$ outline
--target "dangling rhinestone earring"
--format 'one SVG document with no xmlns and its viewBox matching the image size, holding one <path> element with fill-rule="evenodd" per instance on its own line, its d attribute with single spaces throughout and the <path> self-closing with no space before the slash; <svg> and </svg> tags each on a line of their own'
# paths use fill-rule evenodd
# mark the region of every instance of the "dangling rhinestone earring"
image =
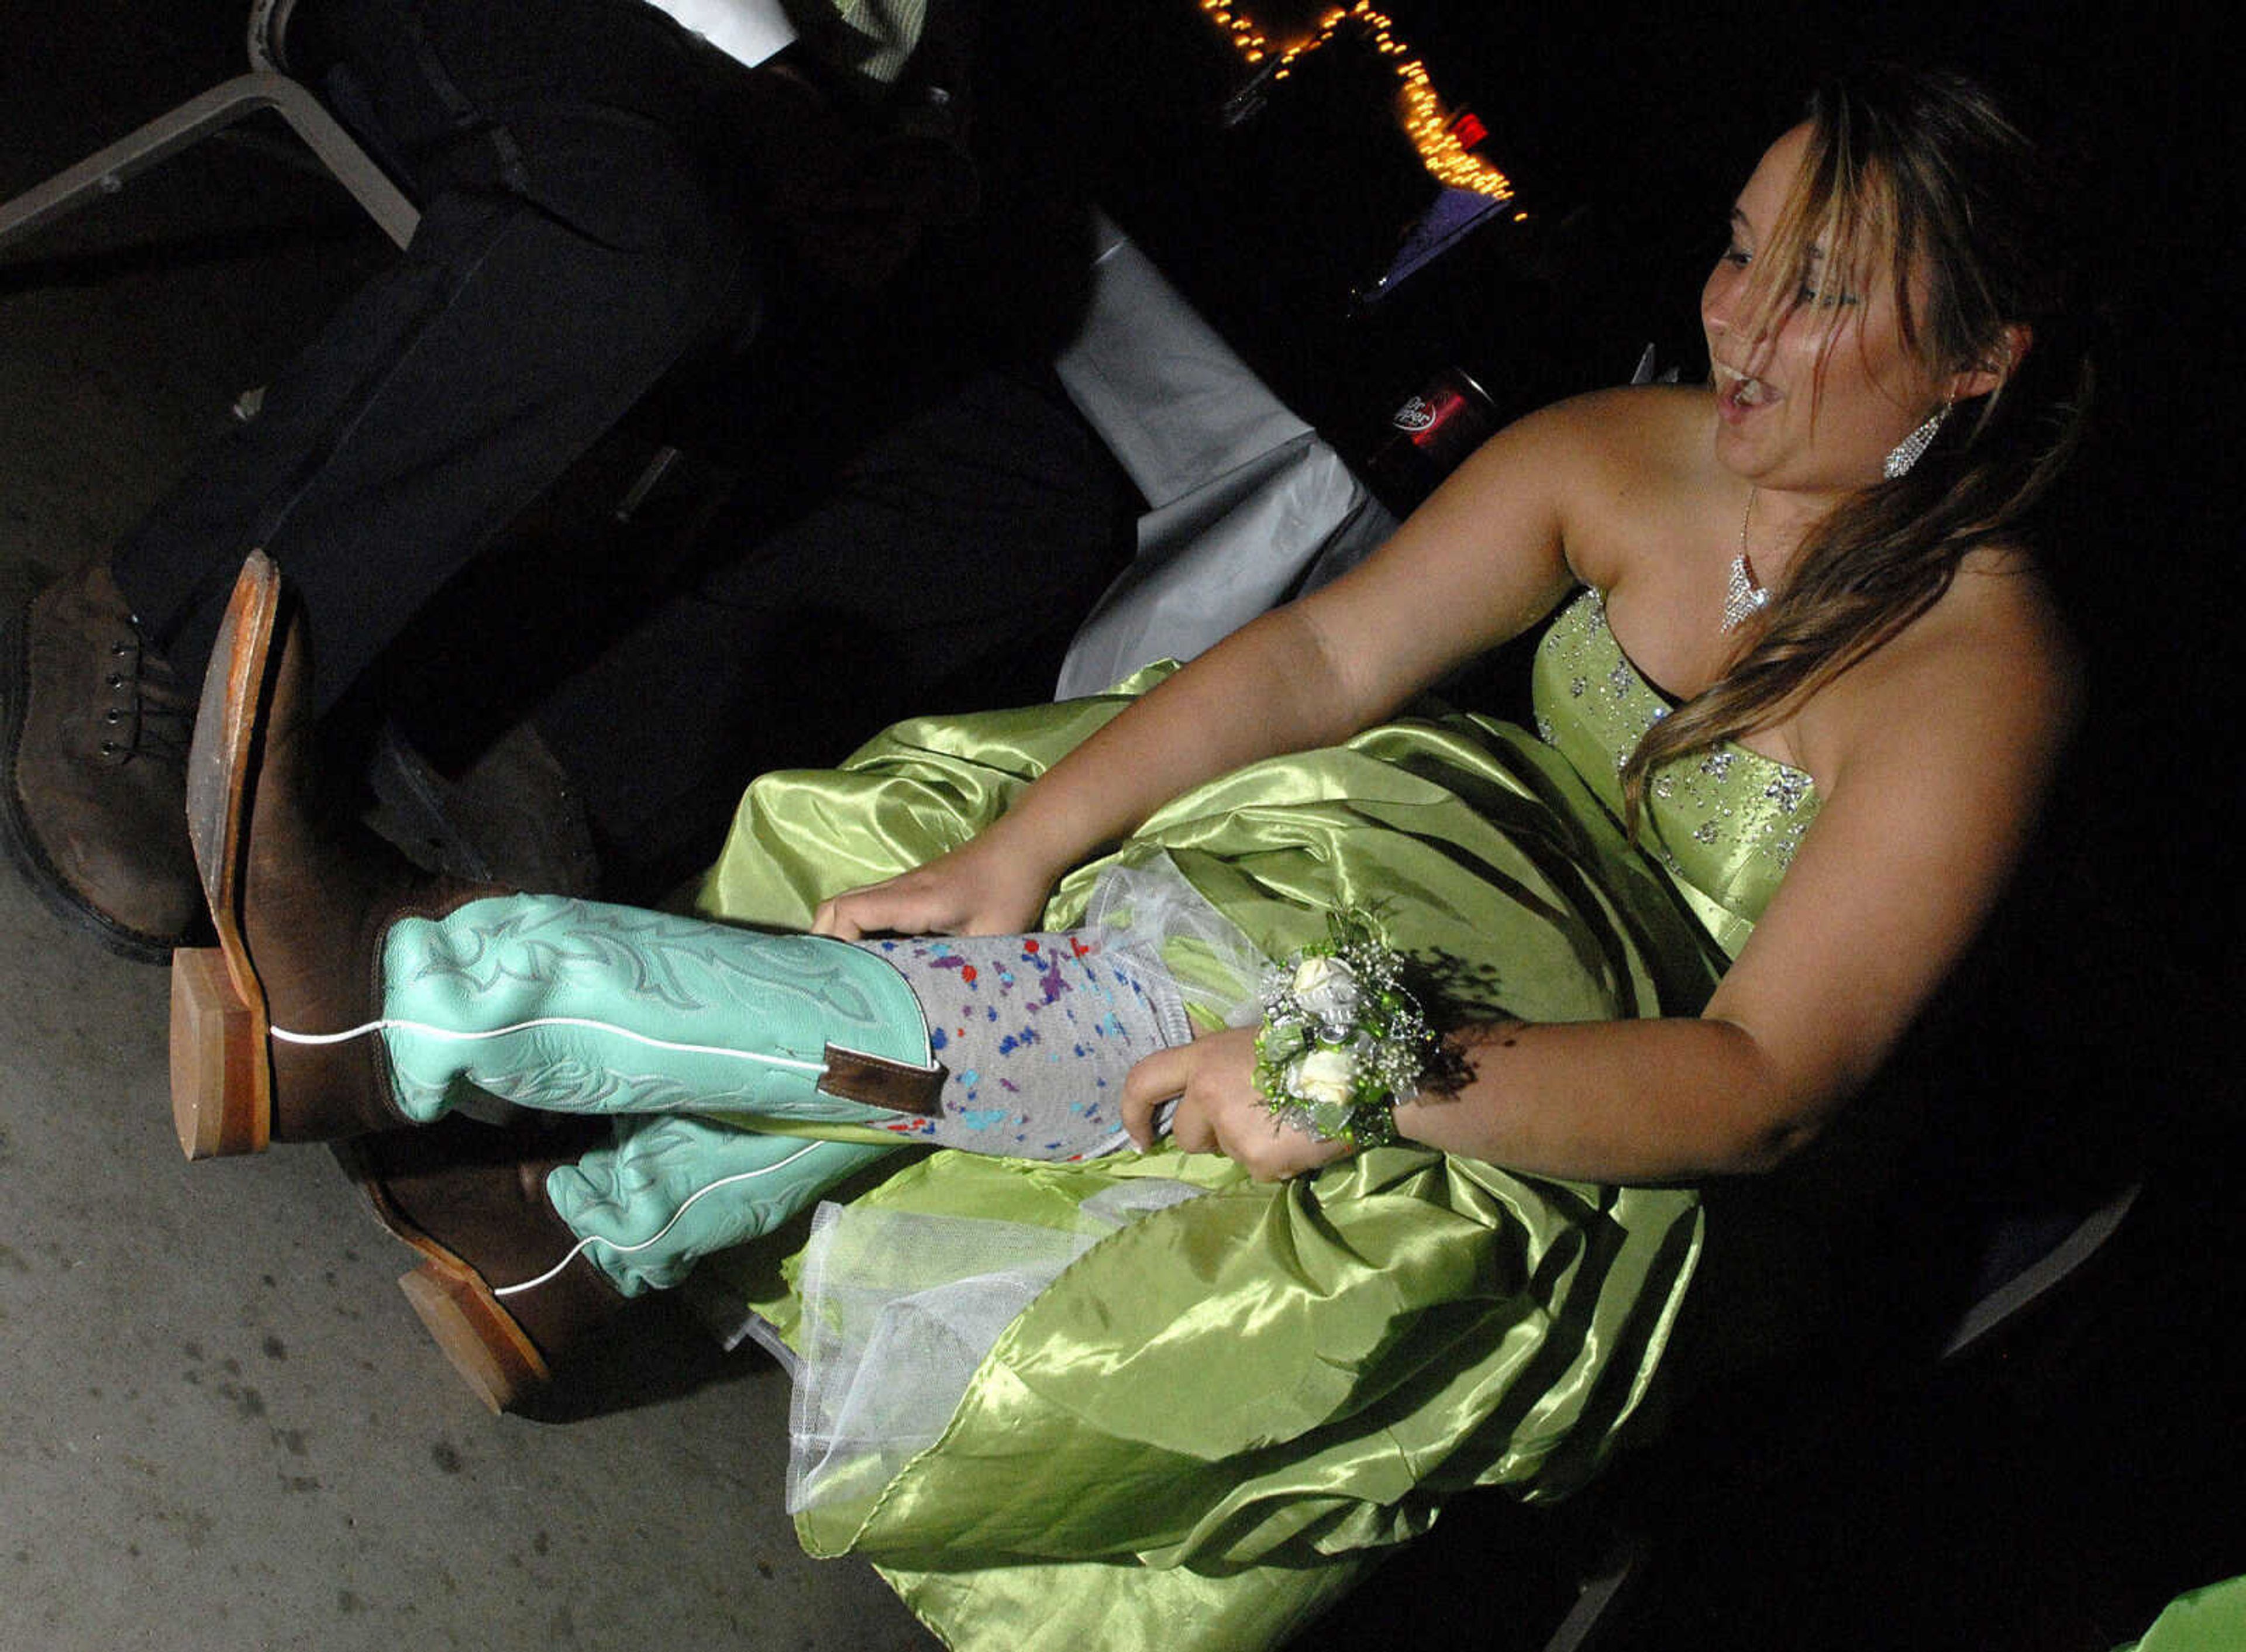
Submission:
<svg viewBox="0 0 2246 1652">
<path fill-rule="evenodd" d="M 1882 469 L 1885 479 L 1891 480 L 1899 479 L 1909 472 L 1930 447 L 1951 410 L 1952 402 L 1946 400 L 1944 405 L 1899 442 L 1884 459 Z"/>
</svg>

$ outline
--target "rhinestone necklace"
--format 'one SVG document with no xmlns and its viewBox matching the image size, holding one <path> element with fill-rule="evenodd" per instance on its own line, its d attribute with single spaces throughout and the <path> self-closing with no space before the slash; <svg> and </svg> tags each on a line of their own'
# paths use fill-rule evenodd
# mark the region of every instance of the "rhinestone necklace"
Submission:
<svg viewBox="0 0 2246 1652">
<path fill-rule="evenodd" d="M 1721 628 L 1726 633 L 1735 629 L 1768 604 L 1771 594 L 1755 580 L 1747 558 L 1747 537 L 1758 489 L 1751 488 L 1739 533 L 1739 548 L 1730 565 Z"/>
</svg>

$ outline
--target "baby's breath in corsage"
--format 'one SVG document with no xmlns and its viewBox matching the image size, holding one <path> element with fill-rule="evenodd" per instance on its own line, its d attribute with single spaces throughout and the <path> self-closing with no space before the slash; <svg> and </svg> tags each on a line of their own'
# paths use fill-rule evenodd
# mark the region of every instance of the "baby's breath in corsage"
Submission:
<svg viewBox="0 0 2246 1652">
<path fill-rule="evenodd" d="M 1367 915 L 1353 909 L 1328 914 L 1329 941 L 1303 948 L 1267 974 L 1259 995 L 1264 1016 L 1256 1039 L 1255 1084 L 1276 1117 L 1318 1138 L 1367 1147 L 1397 1141 L 1392 1109 L 1414 1096 L 1434 1042 L 1418 1002 L 1399 982 L 1403 957 L 1386 947 Z"/>
</svg>

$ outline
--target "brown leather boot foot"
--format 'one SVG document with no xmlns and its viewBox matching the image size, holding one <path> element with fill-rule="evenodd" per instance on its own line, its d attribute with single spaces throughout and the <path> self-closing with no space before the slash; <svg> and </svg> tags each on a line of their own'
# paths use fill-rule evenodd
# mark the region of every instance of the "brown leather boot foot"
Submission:
<svg viewBox="0 0 2246 1652">
<path fill-rule="evenodd" d="M 186 813 L 195 861 L 219 942 L 214 950 L 180 955 L 174 971 L 171 1063 L 175 1127 L 189 1158 L 259 1151 L 270 1140 L 328 1140 L 398 1125 L 381 1039 L 369 1034 L 331 1044 L 299 1044 L 282 1035 L 340 1035 L 378 1016 L 380 943 L 391 921 L 408 913 L 439 914 L 482 891 L 425 877 L 319 795 L 309 690 L 310 647 L 301 619 L 287 614 L 277 569 L 260 554 L 246 563 L 214 649 L 188 756 Z"/>
<path fill-rule="evenodd" d="M 454 1369 L 493 1411 L 517 1411 L 540 1399 L 571 1353 L 616 1320 L 630 1304 L 591 1263 L 572 1253 L 577 1238 L 554 1211 L 544 1193 L 545 1174 L 568 1154 L 525 1146 L 522 1132 L 494 1131 L 466 1121 L 449 1120 L 425 1129 L 363 1138 L 337 1150 L 385 1228 L 422 1254 L 422 1264 L 402 1279 L 400 1287 Z"/>
<path fill-rule="evenodd" d="M 27 569 L 15 569 L 0 600 L 0 844 L 48 907 L 123 956 L 162 962 L 198 924 L 202 902 L 182 825 L 187 700 L 163 661 L 145 647 L 136 622 L 103 561 L 33 592 Z"/>
</svg>

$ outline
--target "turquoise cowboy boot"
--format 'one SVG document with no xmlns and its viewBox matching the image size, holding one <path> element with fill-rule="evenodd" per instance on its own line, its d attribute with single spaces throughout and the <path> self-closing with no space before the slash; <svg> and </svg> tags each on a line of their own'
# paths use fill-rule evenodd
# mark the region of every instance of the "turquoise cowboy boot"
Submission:
<svg viewBox="0 0 2246 1652">
<path fill-rule="evenodd" d="M 193 1159 L 260 1150 L 273 1140 L 337 1139 L 437 1118 L 475 1091 L 551 1111 L 670 1112 L 704 1106 L 795 1125 L 859 1126 L 936 1113 L 943 1079 L 915 994 L 890 965 L 861 949 L 821 937 L 769 936 L 668 915 L 466 887 L 420 875 L 335 809 L 321 786 L 309 699 L 309 638 L 268 559 L 246 561 L 204 685 L 189 761 L 189 830 L 219 945 L 175 958 L 172 1038 L 174 1113 L 183 1147 Z"/>
<path fill-rule="evenodd" d="M 768 935 L 670 914 L 557 897 L 519 895 L 476 898 L 439 918 L 402 917 L 389 925 L 380 949 L 381 1038 L 388 1057 L 391 1100 L 405 1119 L 429 1123 L 460 1104 L 474 1112 L 480 1095 L 538 1111 L 616 1115 L 704 1114 L 790 1127 L 903 1128 L 938 1115 L 944 1068 L 935 1060 L 921 1003 L 898 970 L 870 950 L 820 936 Z"/>
<path fill-rule="evenodd" d="M 548 1131 L 493 1131 L 468 1121 L 362 1136 L 343 1145 L 339 1154 L 383 1227 L 417 1253 L 417 1266 L 398 1281 L 412 1306 L 459 1375 L 495 1411 L 534 1408 L 555 1374 L 629 1310 L 632 1297 L 682 1281 L 698 1258 L 768 1234 L 892 1147 L 754 1133 L 703 1118 L 683 1116 L 620 1121 L 614 1143 L 586 1150 L 582 1126 Z"/>
<path fill-rule="evenodd" d="M 678 1286 L 700 1258 L 764 1237 L 808 1207 L 827 1191 L 895 1150 L 891 1146 L 805 1139 L 744 1131 L 703 1117 L 675 1116 L 630 1120 L 619 1126 L 615 1141 L 550 1171 L 542 1184 L 548 1203 L 582 1242 L 583 1256 L 625 1296 Z"/>
<path fill-rule="evenodd" d="M 435 918 L 400 917 L 387 927 L 379 952 L 380 1031 L 391 1105 L 407 1119 L 430 1125 L 452 1111 L 481 1112 L 485 1097 L 544 1112 L 619 1116 L 616 1141 L 545 1172 L 539 1190 L 447 1184 L 419 1215 L 399 1177 L 377 1170 L 365 1182 L 388 1226 L 425 1251 L 424 1264 L 403 1281 L 410 1300 L 454 1366 L 495 1407 L 514 1407 L 544 1387 L 551 1363 L 608 1314 L 602 1304 L 679 1282 L 700 1256 L 763 1236 L 899 1143 L 809 1139 L 740 1127 L 745 1124 L 819 1127 L 902 1125 L 935 1110 L 942 1079 L 918 1001 L 894 968 L 868 950 L 820 937 L 766 935 L 665 914 L 555 897 L 489 895 Z M 521 1204 L 510 1219 L 470 1222 L 467 1214 L 496 1197 Z M 894 1098 L 893 1109 L 835 1091 Z M 371 1141 L 370 1165 L 398 1151 Z"/>
<path fill-rule="evenodd" d="M 422 1264 L 401 1282 L 419 1315 L 459 1372 L 495 1408 L 514 1409 L 545 1389 L 555 1364 L 633 1295 L 682 1280 L 698 1257 L 766 1234 L 897 1143 L 818 1140 L 741 1127 L 863 1127 L 909 1123 L 934 1106 L 942 1079 L 918 1002 L 893 966 L 864 949 L 820 937 L 769 935 L 676 916 L 558 897 L 478 896 L 439 917 L 399 916 L 384 930 L 377 960 L 378 1012 L 371 1029 L 337 1030 L 379 1041 L 388 1105 L 405 1120 L 431 1127 L 453 1112 L 488 1112 L 490 1099 L 547 1113 L 617 1117 L 616 1144 L 514 1178 L 464 1169 L 449 1152 L 422 1166 L 409 1131 L 363 1138 L 348 1156 L 385 1225 L 422 1253 Z M 834 1092 L 838 1086 L 896 1098 L 904 1109 L 886 1108 Z M 304 1036 L 276 1025 L 271 1037 L 286 1044 Z"/>
</svg>

